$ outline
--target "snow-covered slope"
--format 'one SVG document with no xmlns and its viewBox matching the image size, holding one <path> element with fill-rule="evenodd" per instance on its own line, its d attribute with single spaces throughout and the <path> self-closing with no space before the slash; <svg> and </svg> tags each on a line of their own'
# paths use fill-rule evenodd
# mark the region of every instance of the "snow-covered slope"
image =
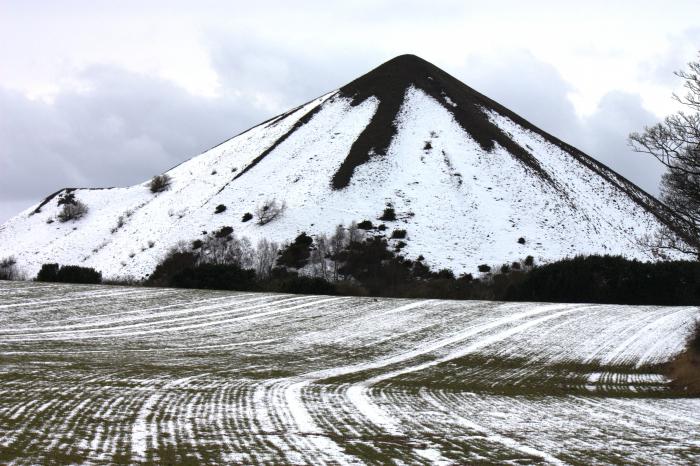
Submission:
<svg viewBox="0 0 700 466">
<path fill-rule="evenodd" d="M 77 189 L 71 192 L 90 209 L 80 221 L 56 222 L 62 190 L 0 226 L 0 257 L 12 255 L 30 276 L 44 263 L 78 264 L 98 268 L 108 277 L 131 276 L 140 278 L 150 273 L 168 249 L 180 241 L 189 242 L 223 226 L 232 226 L 237 235 L 285 242 L 303 231 L 310 234 L 331 233 L 337 224 L 365 220 L 387 224 L 386 236 L 399 227 L 409 232 L 403 252 L 408 258 L 423 255 L 431 266 L 471 272 L 481 263 L 498 264 L 533 255 L 540 263 L 580 253 L 612 253 L 640 259 L 656 259 L 641 240 L 672 220 L 664 206 L 610 169 L 546 133 L 418 57 L 407 55 L 395 58 L 345 86 L 249 130 L 168 171 L 173 187 L 159 194 L 151 194 L 146 182 L 127 188 Z M 242 215 L 269 199 L 285 200 L 287 208 L 281 217 L 266 225 L 241 221 Z M 377 220 L 388 203 L 397 213 L 397 221 L 381 222 Z M 223 213 L 214 213 L 219 203 L 228 207 Z M 125 224 L 114 231 L 121 215 Z"/>
</svg>

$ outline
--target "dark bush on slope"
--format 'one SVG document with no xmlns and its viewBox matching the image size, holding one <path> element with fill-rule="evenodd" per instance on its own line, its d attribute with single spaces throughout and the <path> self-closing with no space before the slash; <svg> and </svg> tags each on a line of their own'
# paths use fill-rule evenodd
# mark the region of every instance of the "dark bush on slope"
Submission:
<svg viewBox="0 0 700 466">
<path fill-rule="evenodd" d="M 182 270 L 194 267 L 196 263 L 196 257 L 194 253 L 172 250 L 166 256 L 157 266 L 146 282 L 146 286 L 175 286 L 173 282 L 173 277 Z M 199 246 L 201 247 L 201 240 L 195 240 L 200 242 Z"/>
<path fill-rule="evenodd" d="M 171 184 L 172 180 L 170 176 L 166 174 L 158 175 L 153 177 L 150 181 L 148 185 L 151 192 L 155 194 L 162 192 L 169 189 Z"/>
<path fill-rule="evenodd" d="M 223 290 L 236 290 L 241 291 L 258 289 L 254 270 L 243 269 L 236 265 L 232 264 L 200 264 L 195 266 L 186 268 L 179 271 L 174 274 L 171 280 L 171 285 L 180 288 L 216 289 Z"/>
<path fill-rule="evenodd" d="M 314 240 L 303 231 L 295 240 L 284 248 L 280 253 L 277 263 L 280 266 L 298 269 L 304 267 L 308 262 L 310 255 L 310 249 Z"/>
<path fill-rule="evenodd" d="M 101 273 L 92 268 L 73 265 L 60 266 L 55 263 L 51 264 L 43 264 L 36 278 L 36 281 L 69 283 L 88 284 L 97 284 L 102 283 L 102 277 Z"/>
<path fill-rule="evenodd" d="M 267 288 L 271 291 L 286 293 L 322 295 L 335 295 L 339 294 L 336 288 L 335 284 L 329 282 L 319 277 L 310 277 L 293 275 L 282 279 L 273 280 Z"/>
<path fill-rule="evenodd" d="M 382 216 L 378 218 L 380 219 L 378 220 L 389 221 L 394 221 L 396 220 L 396 216 L 394 208 L 390 207 L 386 207 L 383 212 Z"/>
<path fill-rule="evenodd" d="M 59 269 L 59 263 L 49 263 L 47 264 L 43 264 L 40 270 L 37 275 L 36 280 L 42 282 L 55 282 L 57 281 L 56 277 Z"/>
</svg>

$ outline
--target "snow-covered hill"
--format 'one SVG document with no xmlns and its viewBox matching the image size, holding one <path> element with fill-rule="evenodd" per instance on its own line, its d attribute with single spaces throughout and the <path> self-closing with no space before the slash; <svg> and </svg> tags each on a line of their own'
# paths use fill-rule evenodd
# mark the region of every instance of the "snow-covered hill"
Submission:
<svg viewBox="0 0 700 466">
<path fill-rule="evenodd" d="M 172 179 L 172 189 L 153 195 L 146 183 L 124 188 L 71 190 L 74 196 L 89 207 L 89 213 L 77 221 L 57 222 L 58 202 L 69 190 L 60 191 L 0 226 L 0 257 L 13 255 L 26 273 L 33 276 L 44 262 L 93 266 L 109 277 L 131 276 L 140 278 L 150 273 L 168 249 L 180 241 L 189 242 L 223 226 L 232 226 L 237 235 L 285 242 L 303 231 L 310 234 L 331 233 L 337 224 L 366 220 L 386 224 L 388 237 L 395 228 L 409 232 L 403 254 L 412 258 L 422 254 L 431 266 L 471 272 L 482 263 L 499 264 L 532 255 L 541 263 L 576 254 L 609 253 L 642 259 L 655 259 L 642 239 L 672 221 L 666 208 L 642 190 L 593 159 L 548 134 L 419 57 L 404 54 L 343 87 L 255 127 L 166 172 Z M 241 221 L 243 215 L 270 199 L 287 202 L 283 216 L 266 225 Z M 380 222 L 376 220 L 390 203 L 398 214 L 395 221 Z M 214 213 L 219 203 L 227 207 L 223 213 Z"/>
</svg>

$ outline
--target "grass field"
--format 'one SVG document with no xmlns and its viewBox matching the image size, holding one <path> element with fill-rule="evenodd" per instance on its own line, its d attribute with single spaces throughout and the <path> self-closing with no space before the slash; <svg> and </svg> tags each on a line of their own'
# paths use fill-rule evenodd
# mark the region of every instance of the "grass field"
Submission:
<svg viewBox="0 0 700 466">
<path fill-rule="evenodd" d="M 0 282 L 0 464 L 85 463 L 223 464 L 508 463 L 601 464 L 605 463 L 682 464 L 700 463 L 700 401 L 669 390 L 662 365 L 682 349 L 686 335 L 700 312 L 698 308 L 382 299 Z"/>
</svg>

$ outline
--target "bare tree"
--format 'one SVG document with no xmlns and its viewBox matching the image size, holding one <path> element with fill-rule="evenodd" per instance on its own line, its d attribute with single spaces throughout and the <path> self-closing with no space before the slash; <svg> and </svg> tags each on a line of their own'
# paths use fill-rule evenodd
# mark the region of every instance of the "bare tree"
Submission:
<svg viewBox="0 0 700 466">
<path fill-rule="evenodd" d="M 271 222 L 282 214 L 286 208 L 286 204 L 284 201 L 280 202 L 273 198 L 264 202 L 256 208 L 255 213 L 259 225 L 264 225 Z"/>
<path fill-rule="evenodd" d="M 233 264 L 245 269 L 251 268 L 254 264 L 254 251 L 250 240 L 246 237 L 238 238 L 234 233 L 227 235 L 212 235 L 208 236 L 199 249 L 197 261 L 200 263 L 225 264 Z"/>
<path fill-rule="evenodd" d="M 19 280 L 19 273 L 16 266 L 16 261 L 13 256 L 9 256 L 2 259 L 0 259 L 0 280 Z"/>
<path fill-rule="evenodd" d="M 347 239 L 348 243 L 359 242 L 364 239 L 364 232 L 360 230 L 356 221 L 352 221 L 350 225 L 347 230 Z"/>
<path fill-rule="evenodd" d="M 278 243 L 269 241 L 266 239 L 262 239 L 258 242 L 255 259 L 255 268 L 257 276 L 264 279 L 269 278 L 276 263 L 280 248 Z"/>
<path fill-rule="evenodd" d="M 62 208 L 57 217 L 61 222 L 67 222 L 71 220 L 77 220 L 81 218 L 88 212 L 88 208 L 85 204 L 78 200 L 73 200 L 70 202 L 64 203 Z"/>
<path fill-rule="evenodd" d="M 329 255 L 329 241 L 326 235 L 318 235 L 315 240 L 315 247 L 311 252 L 311 262 L 313 270 L 313 276 L 320 277 L 328 280 L 329 273 L 327 265 L 327 259 Z"/>
<path fill-rule="evenodd" d="M 332 262 L 332 278 L 337 281 L 339 277 L 340 257 L 342 252 L 346 247 L 348 242 L 347 240 L 348 236 L 344 227 L 342 224 L 336 226 L 336 229 L 334 233 L 331 237 L 328 243 L 329 256 Z"/>
<path fill-rule="evenodd" d="M 661 200 L 674 211 L 678 219 L 676 228 L 664 228 L 655 239 L 656 247 L 660 249 L 669 249 L 695 254 L 700 258 L 700 61 L 688 63 L 688 71 L 679 71 L 675 74 L 684 80 L 684 86 L 687 92 L 685 96 L 673 95 L 675 100 L 689 109 L 690 113 L 681 111 L 669 116 L 662 122 L 650 127 L 646 127 L 642 133 L 634 133 L 629 136 L 630 144 L 635 151 L 651 155 L 661 162 L 668 169 L 661 180 Z"/>
</svg>

